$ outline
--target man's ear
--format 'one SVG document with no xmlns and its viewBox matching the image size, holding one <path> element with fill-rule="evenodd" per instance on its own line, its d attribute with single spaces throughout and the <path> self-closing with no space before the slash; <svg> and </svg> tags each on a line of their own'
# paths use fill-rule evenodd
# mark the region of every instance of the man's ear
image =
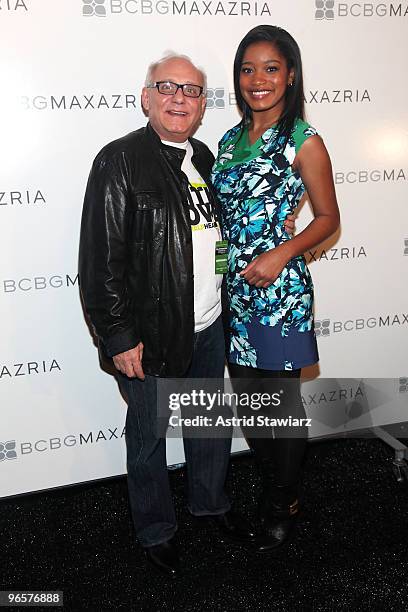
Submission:
<svg viewBox="0 0 408 612">
<path fill-rule="evenodd" d="M 142 105 L 144 110 L 147 112 L 149 111 L 149 92 L 147 88 L 145 86 L 142 90 L 141 99 Z"/>
<path fill-rule="evenodd" d="M 201 118 L 202 118 L 205 112 L 207 99 L 205 94 L 204 96 L 203 94 L 201 102 Z"/>
</svg>

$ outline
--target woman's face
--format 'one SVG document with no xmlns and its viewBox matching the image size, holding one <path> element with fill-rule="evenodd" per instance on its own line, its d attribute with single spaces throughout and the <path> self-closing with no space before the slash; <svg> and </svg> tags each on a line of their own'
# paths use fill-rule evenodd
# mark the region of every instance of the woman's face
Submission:
<svg viewBox="0 0 408 612">
<path fill-rule="evenodd" d="M 283 112 L 285 105 L 285 95 L 288 85 L 293 81 L 294 75 L 293 69 L 289 70 L 285 58 L 272 42 L 263 41 L 250 44 L 245 51 L 241 67 L 240 80 L 240 90 L 243 98 L 253 112 L 266 112 L 275 123 Z"/>
</svg>

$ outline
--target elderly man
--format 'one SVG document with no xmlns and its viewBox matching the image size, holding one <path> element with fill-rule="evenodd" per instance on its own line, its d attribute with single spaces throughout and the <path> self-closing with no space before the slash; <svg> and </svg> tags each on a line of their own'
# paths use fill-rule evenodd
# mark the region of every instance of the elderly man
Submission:
<svg viewBox="0 0 408 612">
<path fill-rule="evenodd" d="M 142 94 L 142 105 L 150 120 L 146 126 L 105 146 L 95 159 L 87 185 L 82 220 L 79 267 L 83 301 L 99 341 L 101 353 L 113 359 L 122 392 L 128 399 L 126 435 L 129 499 L 136 533 L 150 560 L 165 573 L 174 575 L 179 564 L 173 537 L 177 528 L 166 466 L 165 439 L 157 435 L 157 377 L 224 378 L 224 339 L 221 318 L 221 274 L 215 274 L 215 247 L 220 235 L 218 207 L 209 183 L 209 177 L 214 158 L 205 144 L 191 137 L 200 123 L 205 109 L 205 75 L 184 56 L 171 55 L 151 65 Z M 224 488 L 232 439 L 228 437 L 215 439 L 183 438 L 187 470 L 189 511 L 197 517 L 209 517 L 219 531 L 236 539 L 248 540 L 253 537 L 251 526 L 230 510 L 230 503 Z"/>
</svg>

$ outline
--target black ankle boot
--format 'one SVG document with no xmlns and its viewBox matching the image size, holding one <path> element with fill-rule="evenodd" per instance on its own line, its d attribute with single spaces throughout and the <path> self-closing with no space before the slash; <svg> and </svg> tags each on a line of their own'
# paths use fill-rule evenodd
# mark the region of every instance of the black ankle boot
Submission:
<svg viewBox="0 0 408 612">
<path fill-rule="evenodd" d="M 290 486 L 281 486 L 273 485 L 263 490 L 259 503 L 259 514 L 263 529 L 256 541 L 256 547 L 258 552 L 267 552 L 276 548 L 287 542 L 294 529 L 299 513 L 299 504 L 296 495 L 296 487 Z"/>
</svg>

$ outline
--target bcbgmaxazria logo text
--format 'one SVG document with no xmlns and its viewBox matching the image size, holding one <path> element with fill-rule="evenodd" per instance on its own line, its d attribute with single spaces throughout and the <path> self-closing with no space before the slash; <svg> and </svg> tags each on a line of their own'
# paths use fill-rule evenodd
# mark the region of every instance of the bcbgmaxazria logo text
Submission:
<svg viewBox="0 0 408 612">
<path fill-rule="evenodd" d="M 269 3 L 261 0 L 239 1 L 217 0 L 82 0 L 82 15 L 87 18 L 92 17 L 103 18 L 120 15 L 169 15 L 178 16 L 183 15 L 206 16 L 245 16 L 252 17 L 273 16 Z"/>
<path fill-rule="evenodd" d="M 383 182 L 395 182 L 408 180 L 408 170 L 401 168 L 394 168 L 390 169 L 360 170 L 336 171 L 334 174 L 335 185 L 347 183 L 351 184 L 360 183 Z"/>
<path fill-rule="evenodd" d="M 326 337 L 336 333 L 349 332 L 365 331 L 377 328 L 398 328 L 402 326 L 408 325 L 408 313 L 396 313 L 372 317 L 351 319 L 342 321 L 331 321 L 331 319 L 321 319 L 315 321 L 315 332 L 317 337 Z"/>
<path fill-rule="evenodd" d="M 46 360 L 42 360 L 17 363 L 0 364 L 0 380 L 10 380 L 19 377 L 34 375 L 42 375 L 52 373 L 56 371 L 61 371 L 61 367 L 56 359 L 50 359 Z"/>
<path fill-rule="evenodd" d="M 326 20 L 331 21 L 336 18 L 377 18 L 403 18 L 408 16 L 408 3 L 388 2 L 373 3 L 369 2 L 360 3 L 352 2 L 338 2 L 334 0 L 315 0 L 315 19 L 320 20 Z"/>
<path fill-rule="evenodd" d="M 79 285 L 79 276 L 66 274 L 61 275 L 55 274 L 56 275 L 44 276 L 39 276 L 25 277 L 17 279 L 2 279 L 0 286 L 4 293 L 28 292 L 37 291 L 43 291 L 49 289 L 71 288 Z"/>
<path fill-rule="evenodd" d="M 48 438 L 18 442 L 15 440 L 4 442 L 0 442 L 0 461 L 7 459 L 14 459 L 35 453 L 41 453 L 82 446 L 88 447 L 105 442 L 110 442 L 123 439 L 125 435 L 125 428 L 123 427 L 114 427 L 95 430 L 73 434 L 58 435 Z"/>
<path fill-rule="evenodd" d="M 325 90 L 310 90 L 305 93 L 305 102 L 309 104 L 315 103 L 320 104 L 330 103 L 331 104 L 356 103 L 371 102 L 371 97 L 368 89 L 339 89 L 329 90 L 323 89 Z"/>
<path fill-rule="evenodd" d="M 128 94 L 120 93 L 114 94 L 79 93 L 75 94 L 58 94 L 47 96 L 40 95 L 30 96 L 21 96 L 21 104 L 24 110 L 44 110 L 67 111 L 74 110 L 81 111 L 85 110 L 89 111 L 96 110 L 118 110 L 135 109 L 137 106 L 135 94 Z"/>
<path fill-rule="evenodd" d="M 367 253 L 364 245 L 359 246 L 341 247 L 335 247 L 328 249 L 317 248 L 306 252 L 305 256 L 307 263 L 322 261 L 349 261 L 361 258 L 367 258 Z"/>
<path fill-rule="evenodd" d="M 32 205 L 38 205 L 45 204 L 46 200 L 44 195 L 42 191 L 38 189 L 19 189 L 17 190 L 12 190 L 4 192 L 0 191 L 0 207 L 13 206 Z"/>
<path fill-rule="evenodd" d="M 5 12 L 11 13 L 14 12 L 22 12 L 20 11 L 27 12 L 28 10 L 28 0 L 0 0 L 0 16 Z"/>
</svg>

